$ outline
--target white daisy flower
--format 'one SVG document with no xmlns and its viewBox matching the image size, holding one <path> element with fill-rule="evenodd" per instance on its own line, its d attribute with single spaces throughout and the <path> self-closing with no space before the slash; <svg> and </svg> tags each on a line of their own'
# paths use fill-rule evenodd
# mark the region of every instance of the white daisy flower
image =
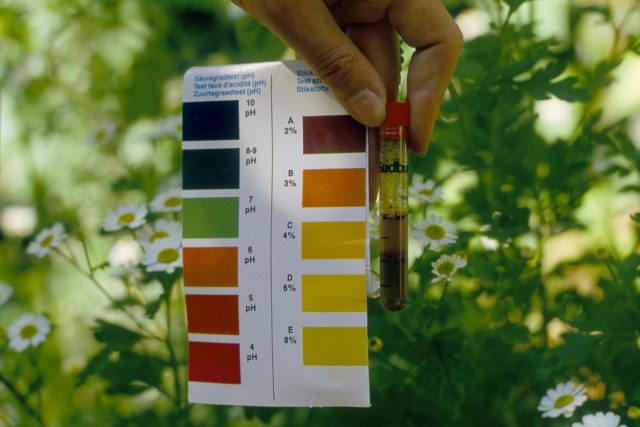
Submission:
<svg viewBox="0 0 640 427">
<path fill-rule="evenodd" d="M 112 121 L 107 121 L 102 124 L 91 131 L 86 141 L 88 145 L 100 145 L 105 144 L 109 142 L 115 137 L 116 131 L 116 124 Z"/>
<path fill-rule="evenodd" d="M 159 121 L 156 127 L 150 134 L 150 138 L 155 140 L 160 139 L 167 137 L 181 139 L 182 125 L 182 118 L 179 114 L 175 116 L 171 116 Z"/>
<path fill-rule="evenodd" d="M 110 213 L 105 219 L 103 223 L 103 229 L 108 232 L 114 232 L 126 228 L 135 229 L 140 227 L 145 224 L 148 210 L 145 206 L 138 204 L 125 204 L 118 207 L 115 211 Z"/>
<path fill-rule="evenodd" d="M 64 227 L 61 223 L 55 223 L 54 225 L 41 231 L 32 242 L 31 241 L 26 250 L 28 254 L 41 258 L 48 254 L 51 249 L 60 245 L 67 236 Z"/>
<path fill-rule="evenodd" d="M 180 238 L 168 238 L 166 239 L 159 239 L 155 241 L 147 246 L 145 256 L 143 262 L 148 272 L 157 271 L 163 271 L 169 273 L 173 273 L 176 268 L 182 268 L 182 252 L 181 247 L 182 243 Z"/>
<path fill-rule="evenodd" d="M 2 282 L 0 282 L 0 306 L 4 305 L 10 299 L 13 294 L 13 288 L 10 286 Z"/>
<path fill-rule="evenodd" d="M 139 264 L 142 260 L 143 254 L 143 250 L 138 242 L 137 242 L 131 237 L 125 235 L 117 240 L 112 247 L 109 253 L 109 265 L 116 267 L 124 267 Z"/>
<path fill-rule="evenodd" d="M 152 200 L 150 204 L 150 208 L 152 212 L 180 212 L 182 209 L 182 198 L 181 189 L 177 188 L 174 188 L 159 194 Z"/>
<path fill-rule="evenodd" d="M 37 215 L 34 208 L 29 206 L 8 206 L 0 213 L 0 226 L 6 236 L 13 237 L 24 237 L 30 235 L 35 228 L 37 221 Z"/>
<path fill-rule="evenodd" d="M 607 412 L 606 414 L 602 412 L 598 412 L 595 414 L 589 414 L 582 417 L 582 423 L 573 423 L 571 427 L 627 427 L 620 424 L 620 417 L 611 412 Z"/>
<path fill-rule="evenodd" d="M 423 181 L 423 177 L 417 174 L 413 176 L 412 183 L 409 189 L 410 196 L 418 200 L 431 203 L 443 200 L 444 192 L 442 187 L 437 187 L 434 181 L 429 179 L 430 180 Z"/>
<path fill-rule="evenodd" d="M 31 346 L 35 347 L 43 343 L 51 330 L 51 325 L 47 318 L 43 315 L 37 316 L 31 313 L 25 313 L 13 322 L 8 329 L 7 334 L 9 341 L 9 346 L 16 351 L 21 352 Z"/>
<path fill-rule="evenodd" d="M 452 255 L 444 255 L 434 262 L 431 263 L 433 273 L 436 277 L 432 280 L 435 282 L 442 280 L 451 281 L 456 273 L 459 269 L 465 267 L 467 263 L 466 259 L 456 254 Z"/>
<path fill-rule="evenodd" d="M 537 409 L 542 412 L 542 416 L 554 418 L 562 415 L 567 418 L 572 416 L 576 408 L 582 405 L 587 399 L 586 390 L 584 386 L 579 384 L 577 385 L 570 381 L 558 384 L 554 389 L 549 389 L 544 397 L 543 396 Z"/>
<path fill-rule="evenodd" d="M 154 242 L 159 239 L 170 238 L 181 238 L 182 232 L 181 222 L 162 219 L 158 219 L 155 223 L 146 225 L 140 232 L 138 242 L 144 246 Z"/>
<path fill-rule="evenodd" d="M 426 219 L 414 225 L 415 232 L 415 238 L 421 243 L 434 249 L 438 249 L 449 243 L 454 243 L 457 239 L 455 224 L 449 223 L 445 223 L 441 217 L 431 215 Z"/>
</svg>

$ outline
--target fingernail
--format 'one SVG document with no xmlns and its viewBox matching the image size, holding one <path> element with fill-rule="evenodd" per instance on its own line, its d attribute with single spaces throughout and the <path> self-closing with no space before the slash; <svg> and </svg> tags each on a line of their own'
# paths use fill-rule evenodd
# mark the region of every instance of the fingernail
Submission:
<svg viewBox="0 0 640 427">
<path fill-rule="evenodd" d="M 359 93 L 348 100 L 349 105 L 358 119 L 366 125 L 372 127 L 379 126 L 384 121 L 385 115 L 385 106 L 383 100 L 372 91 L 368 89 L 364 89 Z"/>
</svg>

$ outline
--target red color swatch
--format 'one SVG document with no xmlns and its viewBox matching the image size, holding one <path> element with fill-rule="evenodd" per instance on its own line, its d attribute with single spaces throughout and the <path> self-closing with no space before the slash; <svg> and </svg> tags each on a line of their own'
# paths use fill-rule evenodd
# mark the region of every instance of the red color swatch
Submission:
<svg viewBox="0 0 640 427">
<path fill-rule="evenodd" d="M 239 322 L 238 299 L 238 295 L 186 295 L 188 330 L 191 333 L 235 335 L 239 335 Z"/>
<path fill-rule="evenodd" d="M 232 384 L 241 384 L 240 365 L 240 344 L 219 343 L 189 342 L 189 381 L 196 382 Z"/>
<path fill-rule="evenodd" d="M 366 146 L 366 128 L 348 115 L 337 115 L 333 116 L 307 116 L 303 117 L 303 154 L 352 153 L 365 152 Z"/>
</svg>

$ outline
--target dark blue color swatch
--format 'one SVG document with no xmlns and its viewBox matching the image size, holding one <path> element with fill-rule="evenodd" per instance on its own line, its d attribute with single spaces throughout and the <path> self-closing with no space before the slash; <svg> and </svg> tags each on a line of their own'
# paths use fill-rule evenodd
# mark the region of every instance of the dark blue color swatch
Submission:
<svg viewBox="0 0 640 427">
<path fill-rule="evenodd" d="M 192 102 L 187 102 L 183 103 L 183 140 L 188 141 L 227 140 L 236 140 L 240 138 L 239 133 L 239 100 L 230 100 L 228 101 Z"/>
</svg>

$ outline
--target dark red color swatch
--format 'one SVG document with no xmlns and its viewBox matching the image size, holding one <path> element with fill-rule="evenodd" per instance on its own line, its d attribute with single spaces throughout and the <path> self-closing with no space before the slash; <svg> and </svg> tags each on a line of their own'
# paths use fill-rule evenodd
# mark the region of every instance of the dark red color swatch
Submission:
<svg viewBox="0 0 640 427">
<path fill-rule="evenodd" d="M 188 330 L 191 333 L 234 335 L 239 335 L 239 326 L 238 295 L 186 295 L 186 299 Z"/>
<path fill-rule="evenodd" d="M 189 381 L 196 382 L 232 384 L 241 384 L 240 363 L 240 344 L 219 343 L 189 342 Z"/>
<path fill-rule="evenodd" d="M 348 115 L 339 115 L 335 116 L 307 116 L 303 117 L 303 154 L 353 153 L 365 152 L 366 146 L 366 128 Z"/>
</svg>

